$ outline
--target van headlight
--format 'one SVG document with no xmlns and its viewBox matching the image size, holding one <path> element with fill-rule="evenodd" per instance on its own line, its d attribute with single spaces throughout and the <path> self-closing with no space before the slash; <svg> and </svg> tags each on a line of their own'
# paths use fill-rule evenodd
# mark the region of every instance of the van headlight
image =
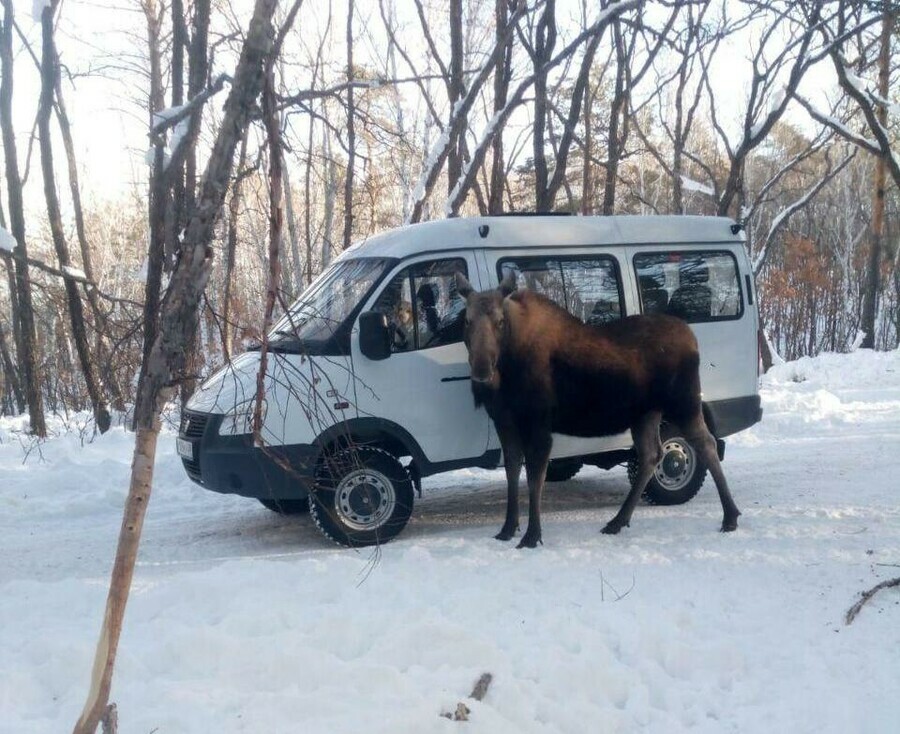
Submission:
<svg viewBox="0 0 900 734">
<path fill-rule="evenodd" d="M 225 415 L 222 420 L 218 432 L 219 436 L 229 436 L 244 435 L 252 433 L 252 425 L 253 415 L 251 409 L 251 404 L 247 403 L 237 408 L 232 412 Z"/>
</svg>

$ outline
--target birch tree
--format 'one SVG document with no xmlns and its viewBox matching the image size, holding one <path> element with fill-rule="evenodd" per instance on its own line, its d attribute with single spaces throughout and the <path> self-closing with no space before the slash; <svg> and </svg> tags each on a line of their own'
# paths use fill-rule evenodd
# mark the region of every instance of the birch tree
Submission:
<svg viewBox="0 0 900 734">
<path fill-rule="evenodd" d="M 93 734 L 107 707 L 119 638 L 139 544 L 143 521 L 152 486 L 155 457 L 162 408 L 173 394 L 173 387 L 186 368 L 185 350 L 196 328 L 200 301 L 212 263 L 211 243 L 215 224 L 220 214 L 231 175 L 235 150 L 258 108 L 257 101 L 263 87 L 266 63 L 274 44 L 273 17 L 278 0 L 256 0 L 253 12 L 225 107 L 224 116 L 207 164 L 196 203 L 189 215 L 178 258 L 163 302 L 159 333 L 150 353 L 144 382 L 137 397 L 136 414 L 137 426 L 131 479 L 89 691 L 83 712 L 74 728 L 74 734 Z"/>
</svg>

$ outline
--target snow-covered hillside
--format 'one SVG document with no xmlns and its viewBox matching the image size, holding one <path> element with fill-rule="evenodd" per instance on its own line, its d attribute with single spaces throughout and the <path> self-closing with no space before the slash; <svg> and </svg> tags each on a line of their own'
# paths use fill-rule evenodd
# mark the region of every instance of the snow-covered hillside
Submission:
<svg viewBox="0 0 900 734">
<path fill-rule="evenodd" d="M 491 539 L 503 520 L 503 472 L 466 471 L 429 479 L 407 531 L 376 554 L 338 549 L 318 535 L 307 518 L 280 519 L 251 500 L 214 495 L 187 482 L 167 435 L 163 442 L 113 689 L 122 732 L 368 732 L 589 732 L 895 732 L 900 709 L 900 591 L 882 591 L 847 628 L 841 618 L 859 592 L 900 571 L 900 355 L 861 352 L 803 360 L 779 366 L 763 379 L 764 423 L 729 442 L 724 466 L 743 516 L 737 533 L 717 533 L 721 511 L 711 480 L 693 502 L 675 508 L 638 507 L 631 527 L 616 537 L 599 534 L 628 489 L 624 471 L 585 470 L 576 479 L 547 490 L 543 547 L 529 553 Z M 120 429 L 83 446 L 76 428 L 31 447 L 14 421 L 3 420 L 0 434 L 0 732 L 37 734 L 70 730 L 84 700 L 129 470 L 131 437 Z M 466 697 L 482 672 L 495 676 L 483 703 L 468 702 L 472 720 L 466 725 L 439 717 Z"/>
</svg>

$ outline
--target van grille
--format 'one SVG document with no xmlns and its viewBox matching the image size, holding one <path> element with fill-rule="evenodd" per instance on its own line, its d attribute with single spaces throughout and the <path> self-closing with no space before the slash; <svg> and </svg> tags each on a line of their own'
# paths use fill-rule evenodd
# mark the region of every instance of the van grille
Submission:
<svg viewBox="0 0 900 734">
<path fill-rule="evenodd" d="M 182 458 L 182 462 L 186 472 L 191 480 L 199 484 L 202 484 L 202 479 L 200 469 L 199 462 L 194 461 Z"/>
<path fill-rule="evenodd" d="M 191 438 L 199 438 L 203 435 L 210 416 L 207 414 L 184 412 L 181 424 L 180 431 L 183 436 Z"/>
</svg>

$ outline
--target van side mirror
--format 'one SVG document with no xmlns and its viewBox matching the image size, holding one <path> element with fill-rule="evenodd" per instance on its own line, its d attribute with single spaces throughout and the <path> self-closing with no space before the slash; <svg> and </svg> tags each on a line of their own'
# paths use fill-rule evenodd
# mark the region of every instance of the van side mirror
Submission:
<svg viewBox="0 0 900 734">
<path fill-rule="evenodd" d="M 359 330 L 360 350 L 364 356 L 372 360 L 382 360 L 388 358 L 391 354 L 391 336 L 387 316 L 379 311 L 368 311 L 361 314 L 359 318 Z"/>
</svg>

